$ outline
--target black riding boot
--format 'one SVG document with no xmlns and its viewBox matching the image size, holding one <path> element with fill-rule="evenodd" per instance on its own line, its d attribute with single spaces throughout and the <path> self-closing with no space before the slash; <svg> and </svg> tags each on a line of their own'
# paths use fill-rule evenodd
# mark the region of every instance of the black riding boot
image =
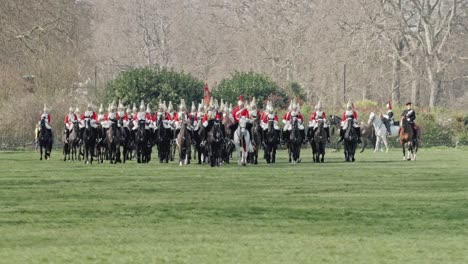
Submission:
<svg viewBox="0 0 468 264">
<path fill-rule="evenodd" d="M 329 127 L 325 127 L 324 130 L 325 128 L 327 138 L 327 142 L 330 143 L 331 141 L 330 140 L 330 136 Z"/>
<path fill-rule="evenodd" d="M 303 130 L 299 130 L 302 138 L 302 142 L 305 143 L 307 140 L 305 136 L 305 131 Z"/>
<path fill-rule="evenodd" d="M 358 144 L 362 143 L 361 138 L 361 132 L 360 127 L 355 128 L 356 130 L 356 131 L 358 138 L 357 140 Z"/>
<path fill-rule="evenodd" d="M 284 132 L 283 130 L 282 136 L 283 134 L 282 142 L 283 140 L 282 144 L 287 144 L 289 142 L 290 132 L 289 130 L 285 130 Z"/>
<path fill-rule="evenodd" d="M 66 129 L 66 143 L 69 143 L 70 130 L 68 129 Z"/>
<path fill-rule="evenodd" d="M 275 130 L 275 132 L 277 136 L 277 142 L 274 143 L 276 144 L 280 144 L 281 142 L 281 131 L 278 129 L 279 130 Z"/>
<path fill-rule="evenodd" d="M 202 126 L 199 133 L 201 137 L 202 141 L 201 140 L 200 146 L 203 147 L 206 145 L 207 137 L 207 128 L 206 128 Z"/>
<path fill-rule="evenodd" d="M 341 128 L 340 131 L 340 137 L 338 141 L 337 142 L 339 143 L 343 141 L 344 139 L 344 132 L 345 132 L 343 128 Z"/>
</svg>

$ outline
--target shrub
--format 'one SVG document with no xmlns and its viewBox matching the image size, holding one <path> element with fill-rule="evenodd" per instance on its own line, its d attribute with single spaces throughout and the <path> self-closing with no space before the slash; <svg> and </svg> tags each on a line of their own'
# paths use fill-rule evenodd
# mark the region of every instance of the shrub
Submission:
<svg viewBox="0 0 468 264">
<path fill-rule="evenodd" d="M 139 103 L 142 99 L 146 103 L 150 102 L 154 109 L 159 100 L 173 101 L 177 104 L 181 98 L 185 99 L 188 105 L 193 101 L 199 101 L 203 95 L 203 82 L 186 73 L 165 69 L 159 69 L 146 67 L 131 69 L 121 73 L 117 78 L 108 83 L 106 92 L 105 101 L 109 102 L 116 99 L 121 99 L 126 102 L 134 102 Z"/>
<path fill-rule="evenodd" d="M 251 72 L 236 72 L 228 79 L 223 79 L 213 93 L 216 98 L 221 98 L 229 102 L 237 102 L 238 96 L 243 95 L 245 99 L 254 97 L 255 96 L 258 102 L 263 102 L 269 98 L 271 98 L 276 108 L 283 108 L 286 106 L 287 100 L 286 94 L 280 88 L 271 78 L 263 74 Z"/>
</svg>

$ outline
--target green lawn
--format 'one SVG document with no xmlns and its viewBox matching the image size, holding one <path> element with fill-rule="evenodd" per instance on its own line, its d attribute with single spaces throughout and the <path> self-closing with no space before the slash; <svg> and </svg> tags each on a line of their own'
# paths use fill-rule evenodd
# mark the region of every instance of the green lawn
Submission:
<svg viewBox="0 0 468 264">
<path fill-rule="evenodd" d="M 374 153 L 368 150 L 363 154 L 358 154 L 356 163 L 343 163 L 343 153 L 327 153 L 325 164 L 314 164 L 309 161 L 294 165 L 287 164 L 283 150 L 278 164 L 270 166 L 263 163 L 257 166 L 240 167 L 233 165 L 217 168 L 195 165 L 181 168 L 175 164 L 161 165 L 155 162 L 145 165 L 133 163 L 122 165 L 89 165 L 61 161 L 59 151 L 52 152 L 52 160 L 39 162 L 37 152 L 0 152 L 0 263 L 468 263 L 468 149 L 431 148 L 420 150 L 417 162 L 401 162 L 401 151 L 397 148 L 388 153 Z M 308 149 L 303 154 L 303 159 L 311 160 Z"/>
</svg>

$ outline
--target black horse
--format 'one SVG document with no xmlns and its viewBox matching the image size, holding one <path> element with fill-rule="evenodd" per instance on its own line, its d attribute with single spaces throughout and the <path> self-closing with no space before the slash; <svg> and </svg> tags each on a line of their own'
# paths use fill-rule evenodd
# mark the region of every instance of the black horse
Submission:
<svg viewBox="0 0 468 264">
<path fill-rule="evenodd" d="M 53 139 L 52 130 L 47 128 L 45 118 L 42 118 L 40 122 L 40 130 L 38 133 L 38 139 L 40 150 L 40 160 L 44 159 L 43 158 L 43 148 L 44 150 L 44 158 L 46 159 L 50 159 L 53 142 Z"/>
<path fill-rule="evenodd" d="M 85 126 L 84 128 L 82 138 L 83 136 L 84 156 L 85 164 L 89 163 L 92 164 L 93 160 L 94 153 L 96 142 L 96 133 L 95 128 L 92 127 L 90 118 L 85 118 Z"/>
<path fill-rule="evenodd" d="M 119 124 L 120 124 L 121 140 L 121 145 L 123 149 L 123 154 L 122 152 L 123 159 L 123 163 L 125 163 L 128 158 L 130 152 L 131 155 L 131 143 L 132 145 L 131 138 L 130 128 L 124 126 L 123 119 L 120 119 Z"/>
<path fill-rule="evenodd" d="M 258 164 L 258 155 L 262 140 L 262 132 L 260 124 L 260 120 L 258 117 L 253 120 L 252 125 L 252 136 L 251 140 L 253 144 L 254 152 L 248 154 L 248 161 L 252 164 Z"/>
<path fill-rule="evenodd" d="M 221 160 L 222 162 L 221 156 L 223 140 L 223 135 L 220 121 L 216 120 L 207 135 L 207 155 L 209 158 L 210 163 L 211 167 L 218 166 L 220 166 Z"/>
<path fill-rule="evenodd" d="M 108 158 L 111 164 L 114 163 L 120 162 L 120 138 L 121 140 L 120 130 L 117 125 L 117 121 L 110 121 L 112 122 L 111 126 L 107 129 L 106 136 L 106 142 L 108 153 Z"/>
<path fill-rule="evenodd" d="M 317 128 L 314 133 L 312 128 L 308 129 L 312 131 L 309 133 L 311 136 L 309 140 L 311 145 L 313 157 L 313 161 L 316 162 L 324 162 L 324 159 L 326 143 L 327 136 L 326 132 L 324 128 L 324 123 L 322 119 L 318 120 L 318 124 Z"/>
<path fill-rule="evenodd" d="M 280 141 L 279 134 L 274 128 L 274 117 L 270 118 L 269 116 L 268 118 L 268 126 L 266 130 L 264 132 L 264 150 L 265 158 L 268 164 L 277 162 L 276 161 L 276 153 L 277 147 Z"/>
<path fill-rule="evenodd" d="M 171 133 L 170 129 L 166 129 L 164 126 L 163 122 L 162 117 L 158 117 L 157 125 L 156 130 L 154 134 L 155 138 L 155 142 L 157 146 L 160 163 L 164 163 L 162 162 L 168 163 L 169 159 L 170 148 Z"/>
<path fill-rule="evenodd" d="M 357 146 L 357 139 L 358 139 L 357 135 L 356 130 L 353 125 L 354 125 L 354 121 L 353 118 L 348 118 L 347 121 L 347 127 L 344 133 L 344 147 L 345 161 L 350 162 L 350 161 L 354 162 L 355 160 L 355 153 Z"/>
<path fill-rule="evenodd" d="M 106 134 L 106 129 L 101 126 L 103 125 L 99 124 L 98 123 L 96 130 L 96 145 L 95 149 L 96 157 L 99 163 L 103 163 L 104 159 L 107 157 L 107 153 Z"/>
<path fill-rule="evenodd" d="M 298 119 L 294 116 L 292 123 L 292 128 L 289 137 L 288 146 L 289 162 L 292 163 L 299 163 L 300 161 L 300 151 L 302 143 L 303 140 L 300 132 Z"/>
<path fill-rule="evenodd" d="M 330 136 L 336 135 L 335 134 L 335 133 L 340 131 L 341 127 L 341 119 L 339 116 L 335 115 L 329 115 L 328 122 L 329 122 L 330 130 Z M 337 138 L 334 142 L 336 151 L 337 150 L 339 150 L 341 144 L 337 142 L 338 140 Z"/>
<path fill-rule="evenodd" d="M 148 163 L 150 160 L 149 153 L 148 153 L 151 148 L 150 135 L 150 131 L 146 129 L 145 128 L 146 124 L 146 120 L 139 120 L 138 125 L 138 127 L 135 134 L 135 141 L 136 155 L 137 163 Z"/>
</svg>

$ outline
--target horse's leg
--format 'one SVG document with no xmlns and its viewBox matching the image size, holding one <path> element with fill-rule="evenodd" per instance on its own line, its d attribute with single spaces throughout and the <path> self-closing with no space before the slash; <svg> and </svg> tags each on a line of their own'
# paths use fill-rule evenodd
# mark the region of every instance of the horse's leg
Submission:
<svg viewBox="0 0 468 264">
<path fill-rule="evenodd" d="M 386 152 L 387 154 L 389 150 L 388 146 L 388 143 L 387 136 L 384 136 L 383 138 L 383 142 L 385 146 L 386 150 Z"/>
<path fill-rule="evenodd" d="M 276 147 L 273 147 L 272 153 L 271 157 L 272 155 L 271 159 L 272 163 L 275 163 L 276 159 Z"/>
<path fill-rule="evenodd" d="M 380 136 L 376 136 L 376 141 L 375 146 L 374 153 L 378 151 L 380 146 Z"/>
<path fill-rule="evenodd" d="M 403 160 L 406 160 L 405 146 L 405 142 L 402 140 L 401 139 L 401 143 L 403 155 Z"/>
<path fill-rule="evenodd" d="M 367 139 L 365 138 L 363 138 L 363 145 L 361 150 L 360 153 L 364 152 L 364 151 L 367 146 Z"/>
</svg>

